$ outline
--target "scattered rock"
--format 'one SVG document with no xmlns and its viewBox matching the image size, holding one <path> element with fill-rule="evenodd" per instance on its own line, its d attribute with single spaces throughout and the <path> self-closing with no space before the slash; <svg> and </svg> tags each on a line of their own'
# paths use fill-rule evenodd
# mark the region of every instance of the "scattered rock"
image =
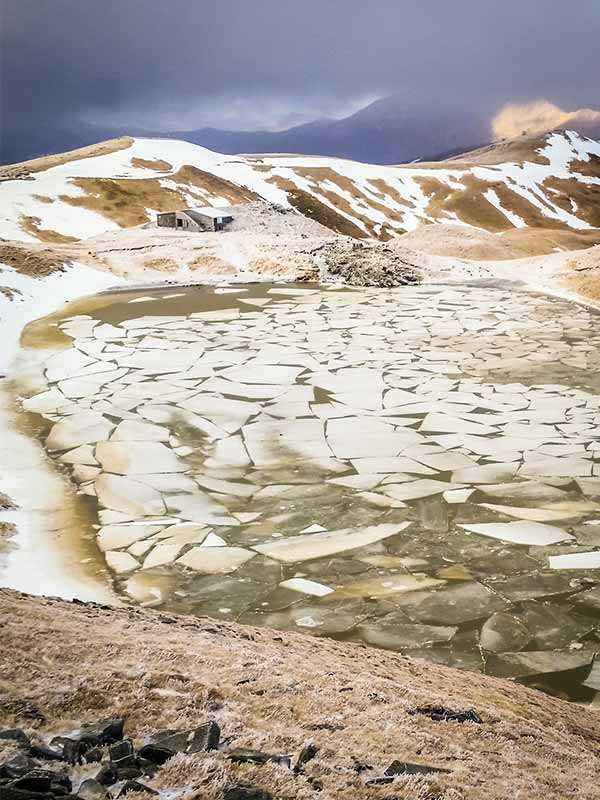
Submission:
<svg viewBox="0 0 600 800">
<path fill-rule="evenodd" d="M 137 778 L 142 776 L 143 774 L 142 770 L 138 764 L 127 764 L 116 768 L 117 781 L 129 780 Z"/>
<path fill-rule="evenodd" d="M 53 749 L 43 744 L 39 744 L 35 743 L 30 745 L 29 750 L 29 754 L 34 758 L 50 761 L 62 761 L 66 760 L 62 751 Z"/>
<path fill-rule="evenodd" d="M 304 765 L 315 757 L 319 748 L 314 743 L 310 742 L 304 746 L 297 757 L 294 767 L 294 772 L 297 774 L 303 769 Z"/>
<path fill-rule="evenodd" d="M 104 754 L 103 749 L 99 747 L 94 747 L 89 750 L 85 752 L 84 759 L 86 763 L 97 763 L 102 761 Z"/>
<path fill-rule="evenodd" d="M 146 760 L 157 766 L 161 766 L 173 756 L 176 751 L 166 747 L 155 744 L 146 744 L 138 752 L 138 756 L 142 759 Z"/>
<path fill-rule="evenodd" d="M 429 775 L 439 773 L 451 773 L 451 770 L 441 767 L 431 765 L 400 761 L 395 759 L 386 769 L 383 776 L 369 779 L 366 782 L 367 785 L 383 785 L 392 783 L 397 776 L 406 775 Z"/>
<path fill-rule="evenodd" d="M 238 784 L 225 787 L 223 794 L 223 800 L 272 800 L 272 795 L 268 792 L 259 788 L 241 784 Z"/>
<path fill-rule="evenodd" d="M 17 728 L 6 729 L 0 730 L 0 739 L 8 740 L 12 740 L 16 741 L 20 745 L 29 746 L 30 742 L 29 737 L 21 729 Z"/>
<path fill-rule="evenodd" d="M 136 758 L 133 743 L 130 739 L 126 739 L 117 743 L 113 744 L 109 747 L 109 758 L 111 763 L 118 769 L 124 766 L 128 766 L 136 764 Z"/>
<path fill-rule="evenodd" d="M 104 786 L 94 779 L 87 779 L 81 783 L 77 792 L 77 795 L 80 800 L 106 800 L 108 793 Z"/>
<path fill-rule="evenodd" d="M 32 769 L 34 766 L 33 762 L 22 754 L 17 754 L 0 766 L 0 780 L 8 780 L 17 778 L 22 776 Z"/>
<path fill-rule="evenodd" d="M 482 719 L 473 708 L 463 711 L 455 711 L 447 709 L 442 706 L 423 706 L 407 711 L 411 715 L 422 715 L 430 717 L 433 721 L 452 721 L 461 723 L 470 722 L 480 724 L 484 723 Z"/>
<path fill-rule="evenodd" d="M 287 768 L 291 768 L 291 757 L 287 755 L 271 754 L 256 750 L 244 748 L 234 748 L 227 753 L 227 758 L 235 762 L 242 763 L 264 764 L 270 762 L 276 763 Z"/>
<path fill-rule="evenodd" d="M 2 800 L 54 800 L 53 795 L 45 792 L 44 793 L 34 792 L 27 790 L 17 789 L 4 786 L 1 790 L 1 795 Z"/>
<path fill-rule="evenodd" d="M 18 508 L 18 507 L 10 497 L 4 493 L 0 491 L 0 510 L 14 510 Z M 0 378 L 4 378 L 4 375 L 0 375 Z"/>
<path fill-rule="evenodd" d="M 385 776 L 392 776 L 408 774 L 420 774 L 443 773 L 450 773 L 451 770 L 437 766 L 399 761 L 401 760 L 394 760 L 387 768 L 384 773 Z"/>
<path fill-rule="evenodd" d="M 125 796 L 131 792 L 140 792 L 152 795 L 158 795 L 159 792 L 146 785 L 135 780 L 127 780 L 122 787 L 116 797 L 120 798 Z"/>
<path fill-rule="evenodd" d="M 62 795 L 69 794 L 72 789 L 72 784 L 70 779 L 66 773 L 59 773 L 38 769 L 34 769 L 9 783 L 8 787 L 20 790 L 32 792 L 49 792 Z M 0 788 L 0 797 L 3 791 Z"/>
<path fill-rule="evenodd" d="M 220 737 L 220 728 L 216 722 L 212 721 L 208 721 L 194 729 L 181 731 L 171 730 L 167 730 L 160 732 L 153 737 L 151 743 L 165 749 L 175 752 L 181 752 L 189 754 L 199 752 L 205 750 L 212 750 L 218 748 Z"/>
<path fill-rule="evenodd" d="M 95 781 L 104 786 L 110 786 L 117 782 L 118 778 L 117 772 L 112 764 L 103 765 L 95 777 Z"/>
<path fill-rule="evenodd" d="M 85 754 L 90 750 L 101 745 L 109 745 L 123 740 L 124 719 L 115 718 L 103 720 L 83 726 L 81 732 L 74 733 L 70 736 L 52 740 L 51 744 L 62 744 L 65 759 L 71 763 L 81 763 Z"/>
</svg>

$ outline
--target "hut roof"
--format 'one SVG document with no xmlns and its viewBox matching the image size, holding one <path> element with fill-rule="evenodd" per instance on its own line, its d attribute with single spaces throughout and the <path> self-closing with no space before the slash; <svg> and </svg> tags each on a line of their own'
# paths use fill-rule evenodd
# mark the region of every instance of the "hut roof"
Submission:
<svg viewBox="0 0 600 800">
<path fill-rule="evenodd" d="M 194 208 L 184 209 L 185 213 L 191 215 L 195 213 L 206 217 L 217 218 L 221 218 L 226 216 L 230 216 L 228 208 L 202 207 L 196 207 Z"/>
</svg>

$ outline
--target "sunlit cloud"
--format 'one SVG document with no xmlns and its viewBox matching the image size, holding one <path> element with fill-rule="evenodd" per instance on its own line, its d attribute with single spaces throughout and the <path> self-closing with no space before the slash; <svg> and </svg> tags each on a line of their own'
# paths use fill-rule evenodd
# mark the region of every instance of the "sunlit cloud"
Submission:
<svg viewBox="0 0 600 800">
<path fill-rule="evenodd" d="M 520 105 L 516 104 L 507 105 L 495 116 L 492 122 L 493 135 L 495 139 L 513 138 L 525 133 L 533 135 L 538 134 L 560 127 L 570 125 L 574 127 L 600 125 L 600 111 L 587 108 L 569 112 L 545 100 Z"/>
</svg>

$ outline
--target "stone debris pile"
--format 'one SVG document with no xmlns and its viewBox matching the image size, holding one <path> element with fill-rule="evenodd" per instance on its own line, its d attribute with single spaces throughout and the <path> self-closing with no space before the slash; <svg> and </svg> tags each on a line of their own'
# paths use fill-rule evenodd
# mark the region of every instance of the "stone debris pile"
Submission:
<svg viewBox="0 0 600 800">
<path fill-rule="evenodd" d="M 311 740 L 294 756 L 241 747 L 231 747 L 221 739 L 221 727 L 213 720 L 209 720 L 190 730 L 160 730 L 142 743 L 124 735 L 124 719 L 110 719 L 88 725 L 64 735 L 52 737 L 48 743 L 37 734 L 30 738 L 21 728 L 0 729 L 0 742 L 14 746 L 8 758 L 0 759 L 0 797 L 4 800 L 56 800 L 61 797 L 76 800 L 113 800 L 135 792 L 150 796 L 165 795 L 149 784 L 160 769 L 177 754 L 202 757 L 205 753 L 218 754 L 234 764 L 275 765 L 296 777 L 302 775 L 317 793 L 322 790 L 322 783 L 312 775 L 305 775 L 305 766 L 319 755 L 319 747 Z M 364 785 L 371 786 L 393 783 L 396 777 L 414 775 L 421 777 L 449 774 L 452 770 L 442 766 L 395 759 L 385 770 L 382 776 L 367 776 L 375 770 L 371 765 L 357 765 L 356 772 L 367 774 Z M 256 786 L 229 782 L 220 795 L 224 800 L 272 800 L 272 794 Z M 448 716 L 431 718 L 462 722 L 483 722 L 473 710 L 466 712 L 448 712 Z M 183 787 L 174 787 L 169 796 L 179 796 Z"/>
<path fill-rule="evenodd" d="M 68 734 L 51 738 L 48 743 L 40 739 L 32 739 L 20 729 L 0 729 L 0 741 L 13 742 L 20 751 L 0 765 L 0 797 L 4 800 L 50 800 L 67 796 L 84 800 L 106 800 L 123 797 L 130 792 L 139 791 L 155 796 L 159 793 L 144 782 L 177 753 L 190 754 L 214 750 L 219 747 L 220 729 L 215 721 L 206 721 L 195 729 L 180 731 L 170 730 L 160 731 L 140 746 L 124 735 L 124 719 L 112 719 L 89 725 Z"/>
</svg>

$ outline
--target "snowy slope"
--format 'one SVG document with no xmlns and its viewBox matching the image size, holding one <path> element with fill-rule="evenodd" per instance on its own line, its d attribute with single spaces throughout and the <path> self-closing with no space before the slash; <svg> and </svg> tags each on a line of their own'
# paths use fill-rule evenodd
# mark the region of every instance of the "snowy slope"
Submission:
<svg viewBox="0 0 600 800">
<path fill-rule="evenodd" d="M 183 141 L 134 138 L 127 147 L 92 157 L 79 158 L 75 150 L 64 163 L 35 170 L 21 178 L 0 180 L 0 238 L 28 241 L 65 241 L 87 237 L 152 220 L 157 211 L 195 205 L 225 205 L 258 197 L 284 205 L 292 205 L 337 231 L 353 235 L 386 238 L 413 230 L 423 223 L 452 222 L 498 232 L 527 226 L 581 231 L 600 228 L 600 144 L 570 131 L 549 133 L 520 161 L 487 166 L 454 161 L 405 166 L 385 166 L 365 164 L 335 158 L 292 156 L 226 156 Z"/>
</svg>

